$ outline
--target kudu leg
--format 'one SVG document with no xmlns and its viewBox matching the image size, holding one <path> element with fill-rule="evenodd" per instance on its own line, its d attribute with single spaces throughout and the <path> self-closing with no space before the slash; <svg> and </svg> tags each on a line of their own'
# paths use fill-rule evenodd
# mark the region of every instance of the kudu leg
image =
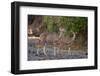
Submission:
<svg viewBox="0 0 100 76">
<path fill-rule="evenodd" d="M 37 55 L 39 55 L 39 48 L 37 48 Z"/>
<path fill-rule="evenodd" d="M 56 56 L 56 47 L 54 47 L 54 56 Z"/>
<path fill-rule="evenodd" d="M 70 50 L 71 48 L 69 46 L 68 50 L 68 54 L 71 55 L 71 51 Z"/>
<path fill-rule="evenodd" d="M 46 52 L 46 47 L 44 46 L 43 48 L 43 52 L 45 56 L 48 56 Z"/>
</svg>

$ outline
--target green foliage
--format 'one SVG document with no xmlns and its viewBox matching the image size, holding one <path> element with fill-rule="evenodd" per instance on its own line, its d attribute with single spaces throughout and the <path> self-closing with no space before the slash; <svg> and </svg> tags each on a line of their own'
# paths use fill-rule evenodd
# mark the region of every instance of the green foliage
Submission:
<svg viewBox="0 0 100 76">
<path fill-rule="evenodd" d="M 58 28 L 60 27 L 64 27 L 66 31 L 66 32 L 70 32 L 71 30 L 77 32 L 78 32 L 83 28 L 87 27 L 87 17 L 73 17 L 69 16 L 71 17 L 67 16 L 44 16 L 43 19 L 44 22 L 46 23 L 48 32 L 58 32 Z"/>
<path fill-rule="evenodd" d="M 42 20 L 46 23 L 47 27 L 47 31 L 50 32 L 58 32 L 58 27 L 56 22 L 55 17 L 51 16 L 44 16 L 44 20 Z"/>
</svg>

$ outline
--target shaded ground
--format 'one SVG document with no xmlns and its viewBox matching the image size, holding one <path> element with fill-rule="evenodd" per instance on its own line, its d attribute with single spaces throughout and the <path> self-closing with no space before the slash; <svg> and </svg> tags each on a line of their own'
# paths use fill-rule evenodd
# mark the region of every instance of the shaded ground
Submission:
<svg viewBox="0 0 100 76">
<path fill-rule="evenodd" d="M 53 48 L 48 48 L 50 47 L 46 48 L 46 52 L 48 56 L 45 56 L 43 52 L 42 48 L 40 48 L 39 53 L 39 55 L 37 55 L 37 48 L 34 47 L 34 41 L 33 40 L 29 40 L 28 47 L 28 61 L 37 60 L 51 60 L 64 59 L 78 59 L 87 58 L 88 54 L 87 56 L 87 51 L 85 50 L 71 50 L 70 52 L 67 50 L 61 50 L 59 54 L 58 52 L 55 57 L 54 55 L 54 51 Z M 30 44 L 31 44 L 31 45 L 30 46 Z M 57 52 L 57 51 L 56 50 L 56 52 Z"/>
</svg>

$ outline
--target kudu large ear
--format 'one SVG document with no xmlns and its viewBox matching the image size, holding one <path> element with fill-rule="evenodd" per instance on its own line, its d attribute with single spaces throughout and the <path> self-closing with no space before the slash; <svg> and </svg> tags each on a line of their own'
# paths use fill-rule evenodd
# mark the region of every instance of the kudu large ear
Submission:
<svg viewBox="0 0 100 76">
<path fill-rule="evenodd" d="M 59 31 L 66 32 L 65 28 L 59 27 Z"/>
</svg>

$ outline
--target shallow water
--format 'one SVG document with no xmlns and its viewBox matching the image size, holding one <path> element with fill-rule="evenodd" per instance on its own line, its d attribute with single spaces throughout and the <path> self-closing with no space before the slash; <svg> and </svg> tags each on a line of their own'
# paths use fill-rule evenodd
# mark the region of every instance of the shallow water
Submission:
<svg viewBox="0 0 100 76">
<path fill-rule="evenodd" d="M 69 52 L 69 50 L 62 50 L 62 48 L 59 52 L 57 49 L 55 54 L 57 55 L 54 55 L 54 49 L 55 48 L 46 46 L 46 51 L 47 57 L 45 54 L 44 56 L 43 49 L 44 48 L 40 48 L 39 50 L 39 54 L 37 54 L 37 48 L 35 46 L 35 40 L 31 39 L 33 40 L 29 39 L 28 42 L 28 61 L 37 60 L 52 60 L 65 59 L 83 59 L 88 57 L 88 54 L 86 50 L 72 50 L 72 48 Z"/>
<path fill-rule="evenodd" d="M 39 54 L 37 54 L 37 48 L 29 48 L 28 51 L 28 59 L 29 61 L 34 60 L 51 60 L 64 59 L 80 59 L 87 58 L 87 52 L 86 51 L 76 50 L 70 50 L 70 52 L 67 51 L 69 50 L 60 50 L 60 51 L 59 53 L 57 49 L 56 51 L 56 55 L 54 55 L 54 51 L 53 48 L 46 48 L 46 52 L 47 56 L 45 55 L 44 54 L 42 49 L 39 49 Z"/>
</svg>

